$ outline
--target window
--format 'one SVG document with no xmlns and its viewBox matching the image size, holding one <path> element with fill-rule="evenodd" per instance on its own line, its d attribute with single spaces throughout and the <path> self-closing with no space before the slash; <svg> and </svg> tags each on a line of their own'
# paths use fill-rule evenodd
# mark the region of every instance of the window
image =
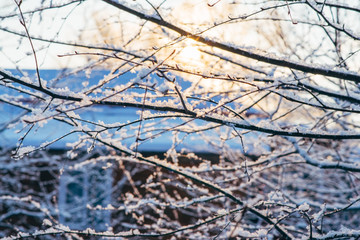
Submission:
<svg viewBox="0 0 360 240">
<path fill-rule="evenodd" d="M 59 199 L 59 219 L 61 224 L 68 226 L 73 229 L 82 230 L 89 228 L 95 229 L 97 231 L 106 231 L 110 224 L 110 211 L 103 209 L 111 203 L 112 183 L 112 169 L 105 167 L 105 163 L 90 163 L 79 167 L 75 167 L 71 166 L 66 168 L 60 178 Z"/>
</svg>

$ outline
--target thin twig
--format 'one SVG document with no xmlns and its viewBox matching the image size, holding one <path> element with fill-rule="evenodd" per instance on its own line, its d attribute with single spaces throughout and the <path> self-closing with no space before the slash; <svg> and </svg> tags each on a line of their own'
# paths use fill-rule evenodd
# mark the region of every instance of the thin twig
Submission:
<svg viewBox="0 0 360 240">
<path fill-rule="evenodd" d="M 15 0 L 14 1 L 18 7 L 20 14 L 20 24 L 24 27 L 26 34 L 31 46 L 34 57 L 36 67 L 36 71 L 39 85 L 40 88 L 43 88 L 41 82 L 41 80 L 39 70 L 37 57 L 36 52 L 34 48 L 34 46 L 27 27 L 25 21 L 21 8 L 22 0 L 21 0 L 18 2 Z"/>
</svg>

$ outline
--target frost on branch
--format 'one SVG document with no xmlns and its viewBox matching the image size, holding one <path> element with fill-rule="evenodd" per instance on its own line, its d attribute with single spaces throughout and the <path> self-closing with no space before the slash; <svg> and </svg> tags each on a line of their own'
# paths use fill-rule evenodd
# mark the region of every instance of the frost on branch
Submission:
<svg viewBox="0 0 360 240">
<path fill-rule="evenodd" d="M 360 112 L 359 24 L 360 10 L 356 4 L 331 1 L 201 1 L 195 4 L 191 1 L 96 1 L 71 1 L 63 3 L 45 0 L 40 3 L 24 0 L 9 5 L 1 4 L 0 25 L 3 59 L 0 75 L 0 236 L 15 239 L 27 237 L 77 239 L 112 237 L 116 238 L 233 239 L 237 238 L 304 239 L 357 238 L 359 234 Z"/>
</svg>

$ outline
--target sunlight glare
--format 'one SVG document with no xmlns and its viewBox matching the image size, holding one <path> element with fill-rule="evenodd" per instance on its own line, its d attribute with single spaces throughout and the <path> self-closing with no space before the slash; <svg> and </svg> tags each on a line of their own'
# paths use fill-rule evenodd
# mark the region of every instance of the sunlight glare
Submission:
<svg viewBox="0 0 360 240">
<path fill-rule="evenodd" d="M 177 56 L 176 57 L 176 62 L 187 67 L 198 67 L 203 66 L 202 59 L 203 58 L 202 54 L 196 46 L 190 45 L 184 46 L 186 47 L 181 48 Z"/>
</svg>

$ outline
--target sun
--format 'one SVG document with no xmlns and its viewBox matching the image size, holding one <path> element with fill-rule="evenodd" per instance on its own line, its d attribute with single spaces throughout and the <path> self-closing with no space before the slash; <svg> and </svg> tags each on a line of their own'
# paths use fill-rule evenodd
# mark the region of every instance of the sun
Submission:
<svg viewBox="0 0 360 240">
<path fill-rule="evenodd" d="M 179 53 L 179 57 L 188 60 L 200 60 L 201 58 L 201 53 L 197 47 L 193 46 L 185 46 Z"/>
<path fill-rule="evenodd" d="M 190 67 L 194 67 L 198 68 L 204 66 L 203 60 L 204 58 L 203 54 L 197 46 L 192 44 L 185 44 L 187 45 L 178 48 L 177 50 L 178 54 L 176 56 L 174 60 L 179 64 L 183 66 Z"/>
</svg>

